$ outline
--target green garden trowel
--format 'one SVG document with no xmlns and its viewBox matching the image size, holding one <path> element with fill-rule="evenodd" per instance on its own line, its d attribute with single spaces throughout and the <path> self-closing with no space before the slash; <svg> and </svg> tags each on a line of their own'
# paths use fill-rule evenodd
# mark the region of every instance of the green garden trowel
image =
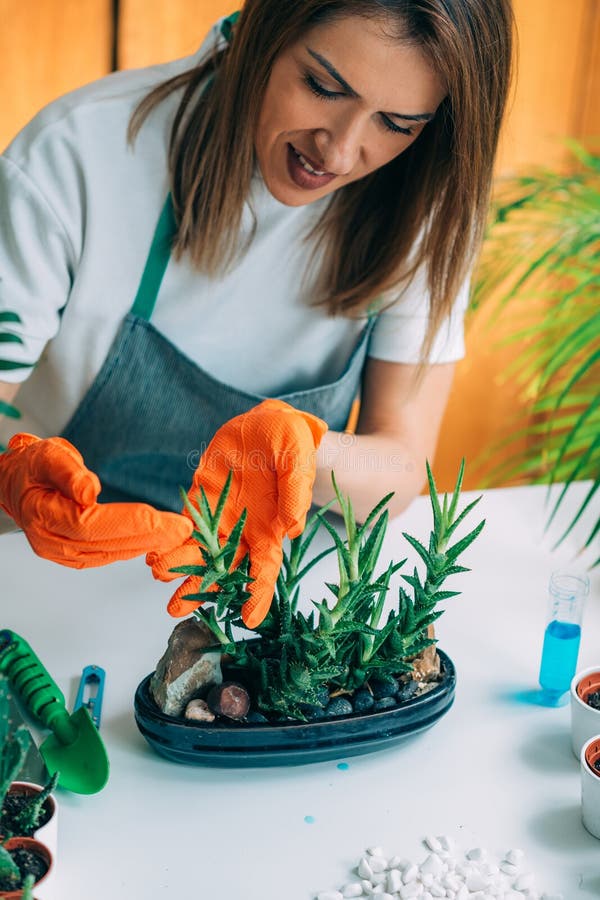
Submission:
<svg viewBox="0 0 600 900">
<path fill-rule="evenodd" d="M 27 642 L 13 631 L 0 629 L 0 672 L 5 674 L 28 711 L 45 727 L 53 732 L 41 745 L 39 749 L 50 774 L 59 773 L 58 786 L 80 794 L 92 794 L 101 790 L 108 780 L 109 764 L 104 744 L 86 706 L 82 706 L 70 715 L 66 709 L 64 696 Z"/>
</svg>

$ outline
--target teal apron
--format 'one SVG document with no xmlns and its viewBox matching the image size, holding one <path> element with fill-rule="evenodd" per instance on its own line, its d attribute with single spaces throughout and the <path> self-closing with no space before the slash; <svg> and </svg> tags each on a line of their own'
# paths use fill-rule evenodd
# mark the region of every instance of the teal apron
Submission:
<svg viewBox="0 0 600 900">
<path fill-rule="evenodd" d="M 180 485 L 187 491 L 201 456 L 217 430 L 231 418 L 247 411 L 266 398 L 261 395 L 244 392 L 217 380 L 179 350 L 150 323 L 164 273 L 169 261 L 176 225 L 169 195 L 158 222 L 133 307 L 122 323 L 98 375 L 62 433 L 82 454 L 86 465 L 99 476 L 102 486 L 100 501 L 142 501 L 164 510 L 181 511 Z M 277 396 L 294 407 L 321 417 L 333 430 L 340 431 L 346 426 L 353 402 L 358 393 L 370 335 L 375 321 L 374 315 L 368 321 L 340 378 L 322 386 Z"/>
</svg>

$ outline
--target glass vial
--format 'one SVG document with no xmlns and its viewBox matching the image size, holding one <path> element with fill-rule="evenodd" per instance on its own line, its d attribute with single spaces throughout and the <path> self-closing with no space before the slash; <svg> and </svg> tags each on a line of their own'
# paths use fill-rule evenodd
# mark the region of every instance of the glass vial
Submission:
<svg viewBox="0 0 600 900">
<path fill-rule="evenodd" d="M 552 574 L 549 585 L 549 601 L 547 621 L 544 638 L 539 678 L 539 682 L 545 692 L 556 699 L 569 690 L 571 681 L 576 671 L 581 633 L 581 622 L 585 598 L 589 592 L 589 580 L 587 576 L 558 571 Z"/>
</svg>

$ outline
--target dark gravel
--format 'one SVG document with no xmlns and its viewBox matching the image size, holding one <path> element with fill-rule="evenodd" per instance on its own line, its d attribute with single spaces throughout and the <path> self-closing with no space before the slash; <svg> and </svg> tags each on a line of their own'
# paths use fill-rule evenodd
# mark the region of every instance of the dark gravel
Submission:
<svg viewBox="0 0 600 900">
<path fill-rule="evenodd" d="M 396 698 L 387 696 L 375 701 L 373 707 L 373 711 L 380 711 L 394 707 L 397 703 Z"/>
<path fill-rule="evenodd" d="M 329 703 L 325 709 L 325 716 L 328 717 L 342 716 L 347 715 L 353 712 L 353 707 L 349 700 L 343 697 L 337 697 L 329 702 Z"/>
<path fill-rule="evenodd" d="M 381 699 L 387 697 L 393 697 L 398 691 L 400 686 L 398 680 L 392 677 L 378 678 L 374 677 L 369 680 L 369 685 L 375 700 Z"/>
<path fill-rule="evenodd" d="M 374 704 L 374 699 L 371 693 L 365 689 L 357 690 L 354 696 L 353 708 L 356 713 L 366 712 L 372 709 Z"/>
<path fill-rule="evenodd" d="M 596 691 L 589 694 L 586 701 L 588 705 L 595 709 L 600 711 L 600 691 Z"/>
<path fill-rule="evenodd" d="M 418 690 L 418 683 L 412 679 L 401 685 L 396 695 L 398 702 L 403 702 L 413 698 L 416 694 Z"/>
</svg>

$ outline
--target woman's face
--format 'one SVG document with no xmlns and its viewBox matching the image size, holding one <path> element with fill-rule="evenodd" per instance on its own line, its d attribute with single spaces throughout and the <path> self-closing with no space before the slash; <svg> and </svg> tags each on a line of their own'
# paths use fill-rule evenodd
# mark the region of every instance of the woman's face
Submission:
<svg viewBox="0 0 600 900">
<path fill-rule="evenodd" d="M 433 116 L 445 93 L 442 83 L 420 48 L 394 41 L 384 33 L 379 22 L 355 16 L 350 17 L 316 26 L 277 58 L 268 83 L 256 133 L 255 146 L 259 166 L 266 185 L 276 199 L 289 206 L 305 205 L 371 173 L 404 151 L 415 139 Z"/>
</svg>

